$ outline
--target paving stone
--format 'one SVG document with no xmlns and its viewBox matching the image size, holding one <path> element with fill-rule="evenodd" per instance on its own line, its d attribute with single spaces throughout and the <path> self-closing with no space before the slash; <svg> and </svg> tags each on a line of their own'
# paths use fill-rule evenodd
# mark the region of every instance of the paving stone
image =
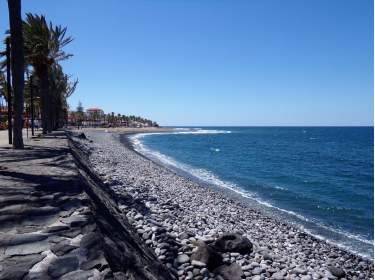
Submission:
<svg viewBox="0 0 375 280">
<path fill-rule="evenodd" d="M 24 233 L 22 234 L 0 234 L 0 246 L 10 246 L 17 245 L 25 243 L 29 243 L 43 240 L 49 237 L 45 234 L 33 233 Z"/>
<path fill-rule="evenodd" d="M 93 276 L 93 272 L 92 271 L 76 270 L 63 275 L 60 279 L 61 280 L 86 280 Z"/>
<path fill-rule="evenodd" d="M 61 256 L 69 252 L 74 249 L 78 248 L 78 246 L 68 244 L 71 242 L 69 240 L 65 240 L 63 241 L 53 245 L 51 248 L 51 250 L 55 255 L 60 256 Z"/>
<path fill-rule="evenodd" d="M 72 227 L 78 227 L 82 226 L 86 224 L 90 221 L 89 217 L 81 215 L 74 215 L 67 218 L 61 220 L 62 222 L 67 224 L 71 226 Z"/>
<path fill-rule="evenodd" d="M 14 256 L 10 258 L 6 258 L 2 263 L 3 269 L 0 273 L 0 280 L 11 280 L 20 279 L 25 275 L 26 275 L 31 267 L 35 264 L 41 261 L 41 260 L 45 257 L 39 254 L 30 254 L 32 255 L 18 256 Z"/>
<path fill-rule="evenodd" d="M 10 255 L 8 256 L 17 255 L 26 255 L 38 253 L 48 250 L 49 246 L 48 240 L 44 240 L 40 241 L 31 243 L 21 244 L 13 246 L 8 246 L 5 251 L 5 255 Z"/>
<path fill-rule="evenodd" d="M 58 258 L 52 262 L 48 268 L 48 274 L 51 276 L 56 278 L 75 270 L 78 268 L 79 262 L 77 256 L 71 255 L 66 255 Z"/>
</svg>

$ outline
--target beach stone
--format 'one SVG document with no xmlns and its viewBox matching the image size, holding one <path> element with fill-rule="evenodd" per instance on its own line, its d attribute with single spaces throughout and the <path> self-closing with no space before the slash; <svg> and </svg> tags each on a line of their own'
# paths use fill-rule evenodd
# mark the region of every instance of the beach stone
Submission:
<svg viewBox="0 0 375 280">
<path fill-rule="evenodd" d="M 268 253 L 264 253 L 263 255 L 263 259 L 266 260 L 273 261 L 273 256 L 272 255 Z"/>
<path fill-rule="evenodd" d="M 259 267 L 257 267 L 253 269 L 252 272 L 253 275 L 260 275 L 262 273 L 262 269 Z"/>
<path fill-rule="evenodd" d="M 176 259 L 176 262 L 179 264 L 183 264 L 189 262 L 190 260 L 189 256 L 185 254 L 180 254 L 182 255 L 178 255 Z"/>
<path fill-rule="evenodd" d="M 197 250 L 192 254 L 191 259 L 193 261 L 198 261 L 202 263 L 206 264 L 208 269 L 211 270 L 221 265 L 223 261 L 222 260 L 222 256 L 218 253 L 211 247 L 205 243 L 201 241 L 200 240 L 197 244 Z"/>
<path fill-rule="evenodd" d="M 207 268 L 203 268 L 200 270 L 200 274 L 205 275 L 207 275 L 209 272 Z"/>
<path fill-rule="evenodd" d="M 193 274 L 194 276 L 198 276 L 200 273 L 200 269 L 196 268 L 193 269 Z"/>
<path fill-rule="evenodd" d="M 206 266 L 207 265 L 203 262 L 195 260 L 192 260 L 191 264 L 194 266 L 202 268 Z"/>
<path fill-rule="evenodd" d="M 233 263 L 229 265 L 222 265 L 218 267 L 214 270 L 214 273 L 219 274 L 225 280 L 240 280 L 243 274 L 241 267 L 241 266 L 236 263 Z"/>
<path fill-rule="evenodd" d="M 77 257 L 73 255 L 65 255 L 67 256 L 62 256 L 51 262 L 51 263 L 48 268 L 48 274 L 53 277 L 56 278 L 61 276 L 78 268 L 79 262 Z"/>
<path fill-rule="evenodd" d="M 138 214 L 134 216 L 134 220 L 139 221 L 137 220 L 142 220 L 143 219 L 143 215 L 142 214 Z"/>
<path fill-rule="evenodd" d="M 253 248 L 253 245 L 250 241 L 250 240 L 236 233 L 226 233 L 222 235 L 215 241 L 214 245 L 219 251 L 224 252 L 236 252 L 244 254 L 251 253 Z"/>
<path fill-rule="evenodd" d="M 248 265 L 242 266 L 242 270 L 245 271 L 247 271 L 251 269 L 252 267 L 251 263 L 250 265 Z"/>
<path fill-rule="evenodd" d="M 272 277 L 273 279 L 278 280 L 283 280 L 284 278 L 285 273 L 284 271 L 280 271 L 275 273 L 272 275 Z"/>
<path fill-rule="evenodd" d="M 328 269 L 331 273 L 334 276 L 340 278 L 342 278 L 346 276 L 346 274 L 344 270 L 340 268 L 332 266 L 328 267 Z"/>
<path fill-rule="evenodd" d="M 307 270 L 301 267 L 297 267 L 295 268 L 294 268 L 292 272 L 298 275 L 299 274 L 306 274 L 307 272 Z"/>
</svg>

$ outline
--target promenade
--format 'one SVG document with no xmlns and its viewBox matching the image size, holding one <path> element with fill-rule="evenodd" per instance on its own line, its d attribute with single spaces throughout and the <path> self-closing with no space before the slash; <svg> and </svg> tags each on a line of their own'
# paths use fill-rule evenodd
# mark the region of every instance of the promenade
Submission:
<svg viewBox="0 0 375 280">
<path fill-rule="evenodd" d="M 106 276 L 111 278 L 112 273 L 104 256 L 101 237 L 89 206 L 89 199 L 83 191 L 72 157 L 68 151 L 68 142 L 63 132 L 55 132 L 42 138 L 25 139 L 25 150 L 13 150 L 7 143 L 7 131 L 0 131 L 0 138 L 0 279 L 87 279 L 91 277 L 98 279 Z"/>
</svg>

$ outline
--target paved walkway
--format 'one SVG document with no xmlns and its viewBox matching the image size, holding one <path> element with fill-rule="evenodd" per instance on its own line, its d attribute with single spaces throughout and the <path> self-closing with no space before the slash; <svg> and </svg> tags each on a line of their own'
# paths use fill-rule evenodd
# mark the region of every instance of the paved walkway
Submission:
<svg viewBox="0 0 375 280">
<path fill-rule="evenodd" d="M 56 132 L 48 136 L 26 141 L 25 150 L 14 150 L 0 143 L 0 279 L 101 279 L 106 276 L 110 280 L 112 274 L 103 253 L 101 237 L 93 218 L 87 196 L 82 190 L 75 166 L 71 156 L 68 152 L 67 140 L 63 132 Z M 6 134 L 1 132 L 0 139 L 7 138 Z"/>
<path fill-rule="evenodd" d="M 0 147 L 10 147 L 12 146 L 8 144 L 9 140 L 8 135 L 8 130 L 0 130 Z M 27 129 L 23 129 L 23 138 L 26 143 L 32 138 L 31 131 L 30 127 L 27 132 Z M 35 136 L 36 136 L 42 132 L 41 130 L 35 130 L 34 132 Z"/>
</svg>

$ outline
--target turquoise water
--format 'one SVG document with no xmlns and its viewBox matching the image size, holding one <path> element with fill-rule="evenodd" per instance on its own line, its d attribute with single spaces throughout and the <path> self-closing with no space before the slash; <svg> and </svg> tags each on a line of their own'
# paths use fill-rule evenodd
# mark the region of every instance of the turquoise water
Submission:
<svg viewBox="0 0 375 280">
<path fill-rule="evenodd" d="M 204 182 L 232 190 L 287 218 L 294 224 L 319 237 L 371 258 L 373 253 L 373 128 L 367 127 L 219 127 L 194 129 L 184 128 L 172 133 L 160 134 L 144 134 L 133 137 L 133 141 L 137 150 L 165 164 L 184 171 Z"/>
</svg>

